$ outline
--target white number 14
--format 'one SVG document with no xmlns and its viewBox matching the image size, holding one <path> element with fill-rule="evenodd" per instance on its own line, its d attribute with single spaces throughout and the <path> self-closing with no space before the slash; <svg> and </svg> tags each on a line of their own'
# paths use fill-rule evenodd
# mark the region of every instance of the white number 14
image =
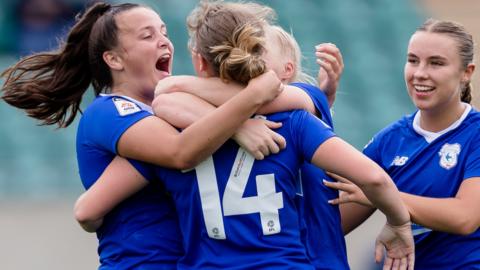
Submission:
<svg viewBox="0 0 480 270">
<path fill-rule="evenodd" d="M 260 213 L 261 224 L 264 236 L 279 233 L 281 229 L 278 210 L 283 208 L 283 201 L 282 192 L 276 192 L 274 174 L 257 175 L 255 178 L 257 191 L 257 196 L 243 197 L 244 192 L 254 163 L 254 158 L 243 149 L 241 147 L 238 152 L 226 186 L 222 201 L 223 207 L 223 215 L 230 216 L 256 213 Z M 221 205 L 213 159 L 209 157 L 195 168 L 204 219 L 207 231 L 210 238 L 221 239 L 226 239 L 226 235 L 224 225 Z"/>
</svg>

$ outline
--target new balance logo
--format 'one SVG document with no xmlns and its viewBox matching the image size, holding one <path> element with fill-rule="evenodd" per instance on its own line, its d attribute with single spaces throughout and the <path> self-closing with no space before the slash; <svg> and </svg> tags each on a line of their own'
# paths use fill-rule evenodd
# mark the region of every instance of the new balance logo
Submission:
<svg viewBox="0 0 480 270">
<path fill-rule="evenodd" d="M 396 156 L 393 161 L 392 160 L 391 166 L 401 166 L 405 165 L 406 161 L 407 163 L 408 157 L 404 156 Z"/>
</svg>

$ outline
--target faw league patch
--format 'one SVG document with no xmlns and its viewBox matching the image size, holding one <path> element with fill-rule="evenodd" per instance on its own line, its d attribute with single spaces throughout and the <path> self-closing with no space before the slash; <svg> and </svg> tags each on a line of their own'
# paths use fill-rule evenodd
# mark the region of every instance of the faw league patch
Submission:
<svg viewBox="0 0 480 270">
<path fill-rule="evenodd" d="M 124 116 L 128 115 L 141 111 L 140 107 L 136 104 L 133 102 L 120 98 L 114 97 L 112 99 L 120 116 Z"/>
</svg>

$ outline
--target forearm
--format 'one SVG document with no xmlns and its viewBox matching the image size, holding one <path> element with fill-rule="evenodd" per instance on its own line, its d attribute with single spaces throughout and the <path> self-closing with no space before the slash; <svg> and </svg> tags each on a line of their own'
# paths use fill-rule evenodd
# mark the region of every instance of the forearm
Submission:
<svg viewBox="0 0 480 270">
<path fill-rule="evenodd" d="M 102 224 L 104 216 L 114 208 L 121 202 L 140 190 L 148 184 L 147 180 L 131 165 L 129 161 L 118 156 L 116 156 L 93 185 L 78 198 L 75 204 L 74 211 L 75 218 L 84 229 L 89 232 L 95 232 Z"/>
<path fill-rule="evenodd" d="M 164 93 L 183 92 L 196 96 L 218 107 L 226 102 L 240 92 L 244 87 L 233 82 L 229 83 L 225 83 L 220 79 L 215 77 L 205 78 L 193 76 L 182 75 L 180 76 L 175 76 L 175 83 L 168 84 L 168 88 L 163 90 Z M 159 94 L 157 90 L 156 96 Z M 163 82 L 159 82 L 160 85 Z"/>
<path fill-rule="evenodd" d="M 185 92 L 196 96 L 216 106 L 220 106 L 240 92 L 243 89 L 241 85 L 233 83 L 226 83 L 218 78 L 203 78 L 191 76 L 179 76 L 174 86 L 169 86 L 172 88 L 167 92 Z M 256 113 L 261 114 L 266 114 L 297 109 L 304 109 L 312 113 L 315 113 L 315 108 L 313 102 L 305 91 L 297 87 L 285 85 L 284 91 L 276 98 L 272 101 L 261 106 Z"/>
<path fill-rule="evenodd" d="M 469 234 L 473 232 L 478 228 L 470 223 L 474 215 L 478 215 L 478 213 L 469 213 L 472 206 L 464 203 L 461 199 L 455 198 L 433 198 L 418 196 L 402 192 L 401 196 L 408 208 L 413 222 L 433 230 L 446 232 L 456 234 Z"/>
<path fill-rule="evenodd" d="M 378 165 L 362 154 L 352 146 L 337 137 L 332 137 L 321 144 L 313 156 L 312 162 L 325 170 L 341 176 L 350 180 L 360 188 L 368 199 L 387 216 L 387 219 L 391 225 L 400 225 L 406 223 L 410 219 L 408 211 L 400 197 L 400 194 L 394 184 L 388 176 Z"/>
<path fill-rule="evenodd" d="M 310 97 L 306 92 L 299 88 L 291 85 L 286 85 L 284 91 L 276 98 L 272 101 L 260 107 L 260 109 L 256 112 L 259 114 L 267 114 L 298 109 L 303 109 L 313 114 L 317 113 L 313 102 Z"/>
<path fill-rule="evenodd" d="M 331 94 L 325 93 L 326 95 L 329 106 L 329 108 L 332 108 L 336 98 L 336 92 L 332 93 L 329 93 Z"/>
<path fill-rule="evenodd" d="M 361 205 L 354 203 L 347 203 L 339 205 L 341 218 L 343 234 L 346 235 L 358 227 L 374 213 L 376 209 L 374 208 Z"/>
<path fill-rule="evenodd" d="M 255 91 L 245 89 L 233 98 L 210 113 L 205 117 L 203 117 L 181 132 L 179 139 L 179 147 L 178 157 L 187 159 L 191 158 L 190 167 L 195 166 L 214 152 L 227 140 L 231 137 L 244 121 L 246 121 L 263 104 L 255 101 Z"/>
<path fill-rule="evenodd" d="M 386 215 L 388 223 L 395 226 L 404 224 L 410 220 L 410 216 L 408 210 L 403 202 L 397 189 L 393 182 L 391 181 L 386 173 L 384 173 L 384 179 L 375 184 L 371 185 L 363 186 L 359 186 L 365 194 L 366 196 L 372 203 L 375 206 Z"/>
<path fill-rule="evenodd" d="M 180 92 L 174 92 L 176 93 L 161 94 L 156 97 L 152 105 L 155 115 L 163 119 L 172 125 L 178 128 L 185 129 L 193 123 L 197 121 L 202 117 L 215 110 L 216 107 L 200 98 L 191 94 Z"/>
</svg>

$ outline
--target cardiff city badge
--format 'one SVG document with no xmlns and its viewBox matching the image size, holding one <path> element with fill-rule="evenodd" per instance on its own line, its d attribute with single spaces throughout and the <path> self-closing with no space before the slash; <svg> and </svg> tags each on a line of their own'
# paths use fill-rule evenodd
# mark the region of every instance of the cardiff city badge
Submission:
<svg viewBox="0 0 480 270">
<path fill-rule="evenodd" d="M 461 150 L 461 145 L 457 143 L 453 144 L 449 144 L 447 143 L 443 145 L 441 149 L 438 153 L 440 156 L 440 163 L 439 161 L 440 166 L 446 169 L 450 169 L 454 167 L 457 163 L 458 159 L 458 155 L 460 154 Z"/>
</svg>

